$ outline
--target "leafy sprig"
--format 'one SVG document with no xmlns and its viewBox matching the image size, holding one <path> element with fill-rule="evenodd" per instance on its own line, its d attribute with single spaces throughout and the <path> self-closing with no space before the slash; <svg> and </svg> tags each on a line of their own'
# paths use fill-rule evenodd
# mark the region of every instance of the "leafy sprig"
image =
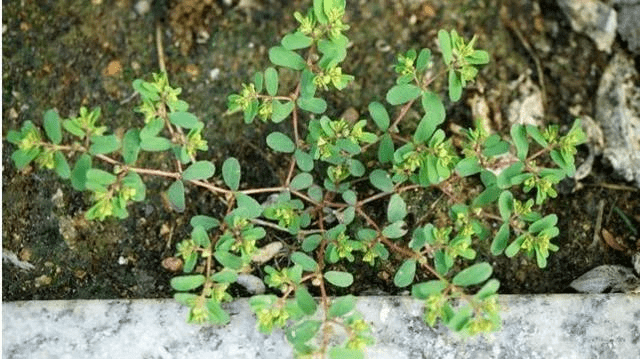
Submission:
<svg viewBox="0 0 640 359">
<path fill-rule="evenodd" d="M 354 77 L 343 73 L 341 65 L 347 55 L 349 25 L 344 23 L 345 0 L 315 0 L 307 14 L 294 13 L 299 26 L 268 51 L 272 66 L 259 73 L 237 93 L 228 96 L 228 113 L 242 112 L 244 123 L 251 124 L 256 118 L 278 124 L 280 130 L 269 133 L 263 145 L 287 158 L 284 175 L 279 186 L 264 188 L 244 188 L 240 161 L 230 156 L 220 166 L 198 157 L 209 147 L 202 135 L 204 125 L 179 96 L 182 90 L 170 86 L 166 73 L 154 74 L 151 82 L 137 80 L 132 83 L 140 98 L 141 125 L 118 136 L 99 124 L 101 110 L 81 108 L 77 116 L 62 120 L 53 109 L 45 113 L 43 124 L 46 139 L 34 124 L 27 120 L 19 131 L 9 131 L 6 139 L 17 147 L 11 158 L 19 170 L 33 162 L 69 180 L 76 190 L 91 192 L 93 204 L 84 215 L 89 219 L 126 218 L 128 203 L 147 198 L 142 175 L 169 179 L 166 196 L 177 212 L 186 209 L 185 186 L 194 186 L 219 194 L 227 208 L 219 218 L 199 214 L 191 219 L 192 235 L 177 244 L 176 254 L 183 262 L 183 274 L 170 280 L 177 301 L 189 307 L 189 322 L 225 324 L 231 320 L 223 304 L 233 299 L 228 289 L 242 276 L 261 268 L 270 293 L 255 293 L 249 301 L 260 331 L 267 333 L 281 327 L 299 357 L 360 358 L 365 347 L 373 343 L 372 330 L 357 311 L 355 296 L 329 297 L 329 287 L 347 288 L 355 282 L 349 264 L 359 259 L 374 267 L 393 258 L 400 261 L 392 281 L 398 288 L 410 288 L 413 297 L 424 302 L 424 321 L 431 326 L 440 321 L 454 331 L 469 335 L 496 330 L 501 326 L 497 298 L 499 282 L 491 278 L 493 268 L 486 262 L 476 262 L 479 243 L 491 237 L 490 253 L 512 257 L 522 252 L 545 268 L 549 254 L 559 248 L 550 241 L 559 235 L 557 215 L 539 213 L 542 204 L 558 195 L 554 185 L 575 173 L 575 148 L 586 140 L 578 119 L 564 136 L 554 124 L 541 131 L 535 126 L 514 124 L 508 134 L 489 133 L 480 121 L 457 142 L 440 128 L 447 116 L 443 101 L 430 85 L 440 76 L 447 76 L 449 100 L 460 100 L 464 88 L 480 74 L 479 66 L 489 62 L 488 52 L 474 49 L 476 38 L 466 43 L 454 30 L 437 32 L 442 61 L 438 66 L 430 49 L 410 50 L 398 56 L 394 69 L 399 77 L 385 95 L 368 104 L 368 117 L 351 122 L 328 115 L 324 92 L 346 90 Z M 410 227 L 405 192 L 418 189 L 438 189 L 450 202 L 447 218 Z M 291 249 L 283 261 L 265 260 L 271 231 L 282 232 L 291 239 Z M 147 168 L 137 164 L 142 151 L 171 153 L 171 170 Z M 464 177 L 477 177 L 485 188 L 474 198 L 465 198 L 452 189 Z M 404 138 L 402 131 L 409 109 L 416 108 L 422 115 L 413 132 Z M 280 67 L 293 70 L 298 78 L 294 88 L 283 88 L 279 75 Z M 269 193 L 269 200 L 261 204 L 252 196 Z M 371 208 L 384 208 L 384 215 Z"/>
</svg>

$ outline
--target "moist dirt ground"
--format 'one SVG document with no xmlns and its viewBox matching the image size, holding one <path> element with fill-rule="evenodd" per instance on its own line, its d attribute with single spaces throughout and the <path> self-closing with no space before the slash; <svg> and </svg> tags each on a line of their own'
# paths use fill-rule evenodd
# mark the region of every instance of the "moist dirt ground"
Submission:
<svg viewBox="0 0 640 359">
<path fill-rule="evenodd" d="M 2 137 L 28 119 L 41 126 L 43 112 L 53 107 L 64 117 L 75 115 L 81 106 L 102 107 L 102 122 L 115 131 L 142 124 L 142 117 L 133 110 L 137 104 L 131 84 L 135 78 L 150 79 L 150 73 L 159 71 L 155 28 L 159 23 L 170 83 L 183 89 L 181 98 L 190 103 L 190 109 L 206 123 L 205 133 L 211 148 L 202 158 L 211 159 L 219 168 L 225 157 L 236 156 L 243 166 L 243 188 L 276 185 L 285 170 L 279 165 L 283 159 L 265 150 L 265 136 L 275 125 L 243 125 L 240 116 L 225 116 L 226 96 L 269 65 L 266 51 L 297 25 L 292 12 L 307 9 L 311 1 L 244 0 L 235 6 L 225 6 L 223 1 L 155 1 L 148 12 L 136 10 L 137 1 L 102 1 L 98 0 L 32 1 L 28 0 L 3 3 Z M 611 55 L 597 50 L 589 37 L 575 33 L 554 0 L 519 0 L 389 1 L 348 1 L 349 37 L 353 42 L 343 69 L 357 79 L 346 91 L 329 97 L 329 116 L 338 116 L 347 111 L 366 116 L 369 101 L 380 100 L 394 83 L 394 54 L 413 48 L 429 47 L 437 54 L 436 36 L 438 29 L 455 29 L 467 38 L 477 34 L 477 47 L 488 50 L 492 59 L 457 104 L 447 103 L 446 129 L 471 126 L 475 100 L 481 100 L 492 129 L 508 133 L 507 109 L 510 103 L 523 97 L 517 86 L 529 80 L 544 90 L 544 123 L 555 123 L 567 130 L 576 114 L 594 117 L 595 96 L 599 80 Z M 190 234 L 189 218 L 196 214 L 218 214 L 225 209 L 212 194 L 192 188 L 187 195 L 187 212 L 180 214 L 173 212 L 160 195 L 169 183 L 146 177 L 147 201 L 131 206 L 129 219 L 88 222 L 83 217 L 91 201 L 87 193 L 79 193 L 50 172 L 31 168 L 18 172 L 10 159 L 14 146 L 3 140 L 2 165 L 2 255 L 33 265 L 32 269 L 21 269 L 11 260 L 2 261 L 2 300 L 161 298 L 172 296 L 168 282 L 174 274 L 161 266 L 162 260 L 175 254 L 175 244 Z M 560 185 L 558 199 L 549 202 L 542 212 L 558 214 L 561 233 L 554 241 L 561 249 L 550 256 L 547 269 L 539 269 L 534 262 L 520 255 L 513 259 L 486 256 L 487 250 L 480 250 L 480 258 L 494 264 L 494 276 L 501 281 L 501 293 L 570 293 L 569 282 L 601 263 L 631 266 L 629 254 L 639 246 L 632 229 L 640 229 L 640 194 L 613 173 L 613 169 L 598 156 L 590 175 L 578 183 L 570 179 Z M 352 293 L 400 293 L 393 285 L 394 265 L 372 267 L 357 261 L 348 269 L 357 275 Z M 440 195 L 428 191 L 410 194 L 414 220 L 436 218 L 428 212 Z M 593 240 L 599 216 L 609 242 Z M 273 233 L 267 239 L 289 241 L 283 233 Z M 587 155 L 587 146 L 580 146 L 578 165 Z M 418 114 L 409 114 L 407 130 L 414 126 Z M 619 38 L 613 50 L 625 51 Z M 625 224 L 620 212 L 631 221 Z"/>
</svg>

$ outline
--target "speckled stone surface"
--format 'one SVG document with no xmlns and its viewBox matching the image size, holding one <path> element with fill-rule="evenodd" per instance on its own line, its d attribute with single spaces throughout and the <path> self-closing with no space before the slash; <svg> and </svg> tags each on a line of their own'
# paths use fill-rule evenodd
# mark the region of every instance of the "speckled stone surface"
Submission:
<svg viewBox="0 0 640 359">
<path fill-rule="evenodd" d="M 233 359 L 237 358 L 282 359 L 293 357 L 281 331 L 269 336 L 258 333 L 246 300 L 240 300 L 227 307 L 232 315 L 231 325 L 223 328 L 189 325 L 184 323 L 185 308 L 170 300 L 117 301 L 42 301 L 3 303 L 2 320 L 3 330 L 2 359 L 33 358 L 182 358 Z M 457 358 L 574 358 L 579 359 L 640 358 L 640 296 L 619 294 L 603 295 L 575 295 L 501 296 L 500 304 L 503 308 L 503 330 L 486 338 L 460 339 L 443 328 L 428 328 L 421 320 L 421 304 L 406 297 L 364 297 L 359 299 L 358 308 L 368 321 L 373 324 L 378 342 L 367 353 L 369 358 Z"/>
</svg>

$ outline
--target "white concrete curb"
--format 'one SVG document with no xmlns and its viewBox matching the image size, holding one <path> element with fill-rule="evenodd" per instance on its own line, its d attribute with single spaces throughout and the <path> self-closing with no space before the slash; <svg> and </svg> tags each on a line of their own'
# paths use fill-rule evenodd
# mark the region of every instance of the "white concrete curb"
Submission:
<svg viewBox="0 0 640 359">
<path fill-rule="evenodd" d="M 93 300 L 89 301 L 36 301 L 3 303 L 3 335 L 2 355 L 4 359 L 33 358 L 132 358 L 283 359 L 293 357 L 281 330 L 269 336 L 261 334 L 255 330 L 255 321 L 246 300 L 238 300 L 227 307 L 232 315 L 231 324 L 225 327 L 198 326 L 185 323 L 186 308 L 171 300 Z M 367 351 L 368 358 L 392 359 L 435 358 L 573 358 L 577 359 L 640 358 L 640 296 L 619 294 L 601 295 L 501 295 L 503 330 L 486 338 L 475 338 L 464 341 L 444 328 L 431 329 L 422 322 L 421 303 L 406 297 L 360 297 L 357 308 L 374 327 L 377 344 Z"/>
</svg>

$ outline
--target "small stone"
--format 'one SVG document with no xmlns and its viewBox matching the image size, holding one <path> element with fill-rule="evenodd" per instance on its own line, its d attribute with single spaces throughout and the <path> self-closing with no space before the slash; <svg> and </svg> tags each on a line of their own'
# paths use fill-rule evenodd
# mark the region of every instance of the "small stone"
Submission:
<svg viewBox="0 0 640 359">
<path fill-rule="evenodd" d="M 357 110 L 353 107 L 349 107 L 348 109 L 344 111 L 340 117 L 344 119 L 346 121 L 351 123 L 355 123 L 359 118 L 359 114 Z"/>
<path fill-rule="evenodd" d="M 640 55 L 640 27 L 638 24 L 638 19 L 640 19 L 640 0 L 617 0 L 615 3 L 618 9 L 618 32 L 623 40 L 628 43 L 629 50 L 637 55 Z"/>
<path fill-rule="evenodd" d="M 266 289 L 265 285 L 262 280 L 254 275 L 248 274 L 238 274 L 236 282 L 240 285 L 244 287 L 249 293 L 254 294 L 263 294 Z"/>
<path fill-rule="evenodd" d="M 58 188 L 55 193 L 52 197 L 51 199 L 55 207 L 56 207 L 60 209 L 64 207 L 64 201 L 62 189 Z"/>
<path fill-rule="evenodd" d="M 12 108 L 9 110 L 9 114 L 8 114 L 10 119 L 17 119 L 19 115 L 18 116 L 18 112 L 14 109 L 16 108 Z"/>
<path fill-rule="evenodd" d="M 617 265 L 601 265 L 589 271 L 570 283 L 570 286 L 579 292 L 586 293 L 602 293 L 608 289 L 612 292 L 626 292 L 635 289 L 639 285 L 640 281 L 633 273 L 632 269 Z"/>
<path fill-rule="evenodd" d="M 221 70 L 218 68 L 213 68 L 209 73 L 210 79 L 214 81 L 218 80 L 220 76 Z"/>
<path fill-rule="evenodd" d="M 596 46 L 600 51 L 611 52 L 611 47 L 615 39 L 617 27 L 617 14 L 614 9 L 597 0 L 558 0 L 558 4 L 570 21 L 572 28 L 577 32 L 582 33 L 588 36 L 594 41 Z"/>
<path fill-rule="evenodd" d="M 634 181 L 636 186 L 640 187 L 640 88 L 636 82 L 639 75 L 635 68 L 634 60 L 621 52 L 615 54 L 609 63 L 601 78 L 596 95 L 596 109 L 595 120 L 601 127 L 604 135 L 605 145 L 603 152 L 604 157 L 609 161 L 616 171 L 628 181 Z"/>
<path fill-rule="evenodd" d="M 119 75 L 122 71 L 122 65 L 119 60 L 114 60 L 109 62 L 107 66 L 103 71 L 103 75 L 106 76 L 115 76 Z"/>
<path fill-rule="evenodd" d="M 252 261 L 258 264 L 262 264 L 267 262 L 273 258 L 283 247 L 283 244 L 280 242 L 272 242 L 259 249 L 252 257 Z"/>
<path fill-rule="evenodd" d="M 128 262 L 127 258 L 123 257 L 124 256 L 119 256 L 118 260 L 118 264 L 121 265 L 126 265 Z"/>
<path fill-rule="evenodd" d="M 140 15 L 142 16 L 149 12 L 151 7 L 150 6 L 150 2 L 146 0 L 142 0 L 137 2 L 134 7 L 136 12 Z"/>
<path fill-rule="evenodd" d="M 640 252 L 636 252 L 632 257 L 632 263 L 637 274 L 640 275 Z"/>
<path fill-rule="evenodd" d="M 74 271 L 74 276 L 79 279 L 81 280 L 85 278 L 87 274 L 87 272 L 83 270 L 79 269 Z"/>
<path fill-rule="evenodd" d="M 171 272 L 177 272 L 183 269 L 183 261 L 180 259 L 176 257 L 168 257 L 164 259 L 163 258 L 162 264 L 161 264 L 163 268 Z"/>
<path fill-rule="evenodd" d="M 27 262 L 31 259 L 32 255 L 32 252 L 30 248 L 26 247 L 19 252 L 19 257 L 21 261 Z"/>
<path fill-rule="evenodd" d="M 78 232 L 75 227 L 73 219 L 69 216 L 62 216 L 58 218 L 59 228 L 60 233 L 68 246 L 72 249 L 75 247 L 76 241 L 78 236 Z"/>
<path fill-rule="evenodd" d="M 200 72 L 199 67 L 193 64 L 187 64 L 185 68 L 185 72 L 187 73 L 193 78 L 197 77 L 199 74 Z"/>
<path fill-rule="evenodd" d="M 42 275 L 42 276 L 36 278 L 35 281 L 35 285 L 36 287 L 47 286 L 51 284 L 52 282 L 52 278 L 46 275 Z"/>
<path fill-rule="evenodd" d="M 544 108 L 541 91 L 537 85 L 533 83 L 533 82 L 529 76 L 521 77 L 512 84 L 512 86 L 517 88 L 520 94 L 520 97 L 509 104 L 508 111 L 508 120 L 510 124 L 516 124 L 540 126 L 544 117 Z"/>
</svg>

